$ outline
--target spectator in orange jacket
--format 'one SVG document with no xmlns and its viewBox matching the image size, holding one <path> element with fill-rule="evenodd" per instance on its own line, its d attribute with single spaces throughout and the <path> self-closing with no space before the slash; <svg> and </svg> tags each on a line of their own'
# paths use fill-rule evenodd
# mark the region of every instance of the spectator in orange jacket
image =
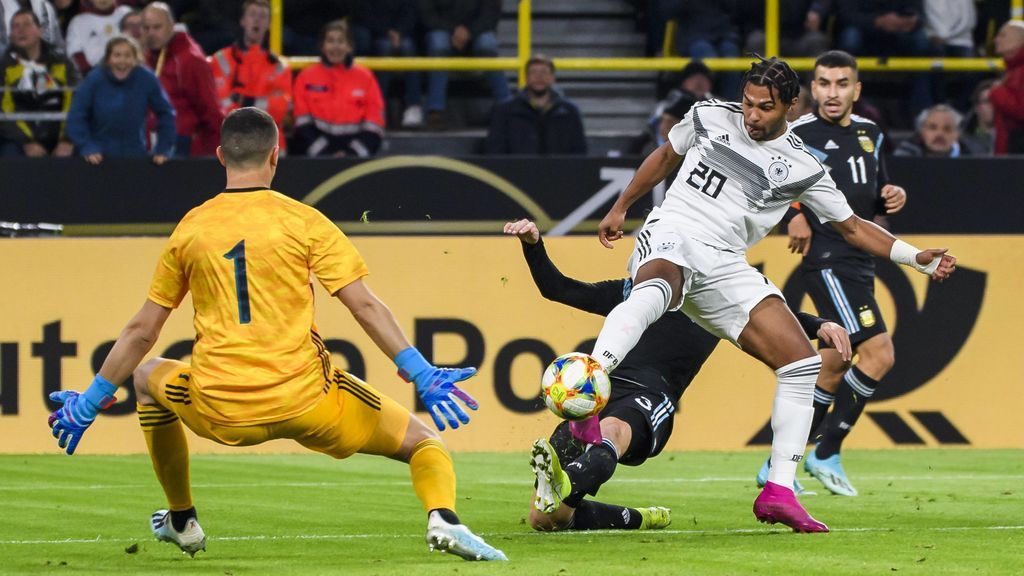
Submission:
<svg viewBox="0 0 1024 576">
<path fill-rule="evenodd" d="M 294 88 L 295 120 L 295 134 L 293 149 L 311 156 L 371 156 L 379 150 L 384 132 L 384 105 L 379 87 L 373 74 L 366 68 L 353 64 L 353 47 L 347 23 L 341 19 L 327 24 L 321 34 L 321 62 L 302 71 L 296 80 Z"/>
<path fill-rule="evenodd" d="M 1004 24 L 994 40 L 996 52 L 1005 60 L 1006 76 L 990 90 L 989 97 L 995 112 L 995 155 L 1024 154 L 1024 21 L 1012 20 Z"/>
<path fill-rule="evenodd" d="M 180 157 L 213 155 L 220 138 L 220 126 L 224 116 L 218 105 L 212 74 L 201 47 L 184 31 L 176 30 L 172 11 L 165 2 L 152 2 L 143 11 L 143 34 L 147 50 L 146 62 L 159 79 L 177 113 L 176 120 L 177 135 L 174 155 Z"/>
<path fill-rule="evenodd" d="M 290 68 L 266 47 L 271 8 L 268 0 L 244 0 L 240 22 L 242 33 L 241 40 L 230 46 L 217 51 L 210 60 L 214 81 L 221 110 L 225 115 L 238 108 L 252 106 L 268 112 L 278 126 L 280 148 L 285 150 L 284 124 L 292 104 L 292 78 Z"/>
</svg>

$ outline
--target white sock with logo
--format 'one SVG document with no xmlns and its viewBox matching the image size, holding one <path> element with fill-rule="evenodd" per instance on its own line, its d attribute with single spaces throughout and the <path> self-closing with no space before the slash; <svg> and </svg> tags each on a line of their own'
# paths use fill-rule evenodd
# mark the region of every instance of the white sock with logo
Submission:
<svg viewBox="0 0 1024 576">
<path fill-rule="evenodd" d="M 813 416 L 813 400 L 815 383 L 821 368 L 821 357 L 817 355 L 788 364 L 776 370 L 777 386 L 771 420 L 773 435 L 771 459 L 768 481 L 792 490 L 798 464 L 803 458 Z"/>
<path fill-rule="evenodd" d="M 636 345 L 646 328 L 661 317 L 668 309 L 672 292 L 668 282 L 660 278 L 655 278 L 635 285 L 626 300 L 614 308 L 607 316 L 596 342 L 592 356 L 609 372 L 615 368 L 632 348 Z"/>
</svg>

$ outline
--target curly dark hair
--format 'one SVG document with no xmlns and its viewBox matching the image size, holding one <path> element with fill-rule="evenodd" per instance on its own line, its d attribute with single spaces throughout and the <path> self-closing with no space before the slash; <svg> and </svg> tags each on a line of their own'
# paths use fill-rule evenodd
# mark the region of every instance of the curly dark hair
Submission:
<svg viewBox="0 0 1024 576">
<path fill-rule="evenodd" d="M 741 90 L 749 83 L 758 86 L 768 87 L 770 95 L 774 98 L 777 90 L 779 99 L 785 104 L 789 104 L 799 95 L 800 87 L 800 80 L 798 75 L 786 62 L 775 57 L 766 59 L 754 52 L 753 56 L 759 60 L 751 64 L 751 69 L 744 74 Z"/>
</svg>

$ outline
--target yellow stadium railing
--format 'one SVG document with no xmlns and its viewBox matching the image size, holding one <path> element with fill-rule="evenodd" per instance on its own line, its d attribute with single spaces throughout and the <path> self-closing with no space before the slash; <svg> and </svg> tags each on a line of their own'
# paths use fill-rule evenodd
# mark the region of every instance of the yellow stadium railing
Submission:
<svg viewBox="0 0 1024 576">
<path fill-rule="evenodd" d="M 456 57 L 450 58 L 418 57 L 414 58 L 360 57 L 356 61 L 370 69 L 386 71 L 430 71 L 439 70 L 462 71 L 517 71 L 519 86 L 525 85 L 525 64 L 531 55 L 532 37 L 531 0 L 520 0 L 518 7 L 517 53 L 515 57 L 483 58 Z M 858 67 L 865 71 L 916 71 L 987 72 L 1004 70 L 1002 59 L 993 58 L 882 58 L 858 57 Z M 691 59 L 676 57 L 657 57 L 653 58 L 553 58 L 558 70 L 589 71 L 676 71 L 685 66 Z M 766 55 L 778 55 L 779 39 L 779 8 L 781 0 L 765 0 L 766 4 Z M 283 0 L 272 0 L 270 46 L 276 52 L 281 54 L 282 34 Z M 745 71 L 753 60 L 749 58 L 712 58 L 703 60 L 711 69 L 725 71 Z M 814 58 L 786 58 L 787 62 L 797 71 L 808 71 L 813 68 Z M 294 69 L 300 69 L 317 63 L 320 58 L 313 56 L 286 58 Z M 1024 0 L 1011 0 L 1011 18 L 1024 20 Z"/>
</svg>

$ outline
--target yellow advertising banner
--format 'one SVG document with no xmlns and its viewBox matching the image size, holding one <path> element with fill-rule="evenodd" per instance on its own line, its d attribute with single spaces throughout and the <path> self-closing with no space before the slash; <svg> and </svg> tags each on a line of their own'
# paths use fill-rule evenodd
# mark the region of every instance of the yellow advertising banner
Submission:
<svg viewBox="0 0 1024 576">
<path fill-rule="evenodd" d="M 949 246 L 961 263 L 956 276 L 940 285 L 919 274 L 882 263 L 876 288 L 883 315 L 896 343 L 896 367 L 883 382 L 846 446 L 858 448 L 947 445 L 1024 448 L 1024 428 L 1013 424 L 1024 411 L 1024 390 L 1016 364 L 1019 326 L 1024 326 L 1024 236 L 908 237 L 916 246 Z M 468 427 L 442 434 L 454 451 L 525 451 L 533 439 L 549 433 L 558 420 L 537 403 L 540 373 L 553 356 L 579 348 L 598 333 L 602 318 L 542 299 L 532 281 L 517 239 L 504 237 L 356 238 L 356 242 L 371 267 L 367 283 L 390 306 L 411 340 L 437 364 L 479 366 L 481 372 L 464 386 L 481 404 Z M 163 239 L 13 239 L 0 242 L 4 276 L 0 286 L 0 453 L 57 452 L 46 424 L 48 391 L 86 388 L 122 327 L 142 305 Z M 685 394 L 667 450 L 736 449 L 763 444 L 774 391 L 773 373 L 723 341 Z M 397 377 L 393 364 L 374 347 L 344 307 L 317 287 L 317 323 L 337 366 L 352 371 L 405 406 L 415 407 L 414 390 Z M 609 252 L 592 237 L 546 239 L 550 256 L 566 275 L 590 281 L 622 277 L 632 243 L 625 239 Z M 133 453 L 146 451 L 130 391 L 122 388 L 121 401 L 102 415 L 87 433 L 79 453 Z M 768 238 L 749 253 L 749 259 L 793 299 L 804 299 L 794 273 L 799 259 L 787 252 L 784 238 Z M 168 322 L 152 354 L 188 360 L 193 336 L 188 298 Z M 276 441 L 247 451 L 277 452 L 302 450 L 286 441 Z M 195 452 L 229 451 L 208 441 L 190 437 Z M 808 298 L 803 309 L 814 311 Z"/>
</svg>

